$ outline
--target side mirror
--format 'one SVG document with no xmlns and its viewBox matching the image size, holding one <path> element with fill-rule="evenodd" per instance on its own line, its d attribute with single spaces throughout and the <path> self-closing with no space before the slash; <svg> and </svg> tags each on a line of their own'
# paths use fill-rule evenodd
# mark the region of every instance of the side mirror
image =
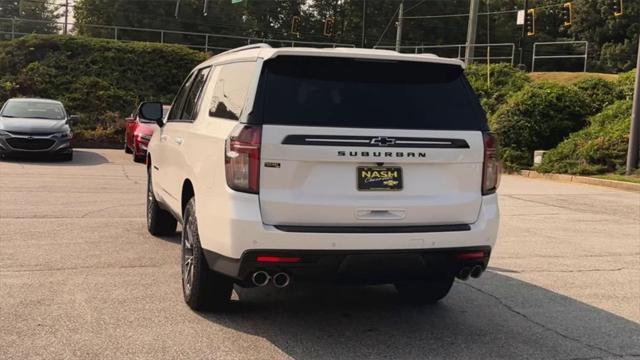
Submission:
<svg viewBox="0 0 640 360">
<path fill-rule="evenodd" d="M 145 102 L 140 105 L 139 113 L 141 118 L 149 120 L 156 122 L 158 126 L 163 127 L 165 124 L 163 117 L 163 104 L 159 102 Z"/>
<path fill-rule="evenodd" d="M 67 122 L 69 126 L 71 126 L 78 122 L 80 119 L 81 118 L 77 115 L 70 115 Z"/>
</svg>

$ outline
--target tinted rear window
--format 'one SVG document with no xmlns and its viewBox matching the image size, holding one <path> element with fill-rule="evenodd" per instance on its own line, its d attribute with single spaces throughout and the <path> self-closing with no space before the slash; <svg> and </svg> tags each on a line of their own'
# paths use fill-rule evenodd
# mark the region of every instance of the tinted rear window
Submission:
<svg viewBox="0 0 640 360">
<path fill-rule="evenodd" d="M 282 56 L 265 62 L 255 105 L 250 121 L 267 124 L 338 127 L 409 129 L 452 130 L 487 130 L 486 118 L 476 96 L 464 76 L 463 71 L 459 66 L 421 62 L 393 61 L 377 61 L 343 58 Z"/>
</svg>

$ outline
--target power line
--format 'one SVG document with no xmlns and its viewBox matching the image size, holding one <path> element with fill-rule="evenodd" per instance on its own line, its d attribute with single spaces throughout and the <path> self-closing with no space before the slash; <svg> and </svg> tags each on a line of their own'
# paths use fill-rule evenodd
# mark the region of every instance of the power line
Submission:
<svg viewBox="0 0 640 360">
<path fill-rule="evenodd" d="M 435 15 L 413 16 L 404 16 L 403 19 L 422 19 L 437 18 L 460 17 L 465 17 L 469 16 L 469 13 L 460 13 L 456 14 L 443 14 Z M 517 8 L 512 10 L 507 10 L 495 11 L 479 13 L 478 15 L 491 15 L 498 14 L 515 13 L 519 11 Z M 564 3 L 559 3 L 543 6 L 536 7 L 533 9 L 540 10 L 555 7 L 562 6 Z"/>
<path fill-rule="evenodd" d="M 385 29 L 380 37 L 377 41 L 375 45 L 375 46 L 379 46 L 378 45 L 388 30 L 389 27 L 395 18 L 400 8 L 399 5 L 398 7 L 392 16 L 389 22 L 385 28 Z"/>
<path fill-rule="evenodd" d="M 406 13 L 412 10 L 426 2 L 428 0 L 423 0 L 421 1 L 417 4 L 409 8 L 404 10 L 404 13 Z"/>
</svg>

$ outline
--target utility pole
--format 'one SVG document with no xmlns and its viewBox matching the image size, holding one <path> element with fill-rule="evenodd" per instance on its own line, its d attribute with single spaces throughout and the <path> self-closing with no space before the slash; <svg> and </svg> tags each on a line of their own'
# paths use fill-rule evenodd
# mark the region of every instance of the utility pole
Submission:
<svg viewBox="0 0 640 360">
<path fill-rule="evenodd" d="M 67 0 L 65 0 L 65 10 L 64 21 L 64 25 L 63 34 L 66 35 L 68 34 L 68 24 L 69 6 L 69 1 Z"/>
<path fill-rule="evenodd" d="M 479 0 L 470 0 L 470 8 L 468 24 L 467 37 L 465 53 L 465 64 L 469 64 L 473 61 L 474 57 L 474 48 L 476 41 L 476 35 L 477 25 L 479 10 Z"/>
<path fill-rule="evenodd" d="M 525 20 L 523 24 L 522 25 L 522 31 L 519 46 L 519 53 L 520 51 L 519 58 L 520 56 L 519 63 L 519 68 L 524 68 L 523 60 L 523 56 L 526 38 L 526 20 Z M 523 8 L 525 19 L 526 19 L 526 15 L 528 10 L 528 0 L 524 0 L 524 8 Z"/>
<path fill-rule="evenodd" d="M 401 1 L 399 6 L 398 19 L 397 27 L 396 42 L 395 50 L 400 53 L 400 49 L 402 37 L 403 16 L 404 1 Z"/>
<path fill-rule="evenodd" d="M 208 6 L 209 0 L 204 0 L 203 9 L 203 16 L 207 16 L 208 14 Z"/>
<path fill-rule="evenodd" d="M 362 30 L 361 47 L 364 48 L 366 44 L 365 45 L 366 21 L 366 0 L 363 0 L 362 19 Z"/>
<path fill-rule="evenodd" d="M 638 55 L 636 69 L 635 86 L 633 98 L 632 115 L 629 137 L 629 141 L 626 166 L 626 174 L 629 175 L 637 168 L 638 163 L 640 132 L 640 42 L 639 40 L 638 51 Z"/>
<path fill-rule="evenodd" d="M 175 18 L 178 18 L 179 14 L 180 0 L 176 0 L 175 12 L 174 13 Z"/>
</svg>

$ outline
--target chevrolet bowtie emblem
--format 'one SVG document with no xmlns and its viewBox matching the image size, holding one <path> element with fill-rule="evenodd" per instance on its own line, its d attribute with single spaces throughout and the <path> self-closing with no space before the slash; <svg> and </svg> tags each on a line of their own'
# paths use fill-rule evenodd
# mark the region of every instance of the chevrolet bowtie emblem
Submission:
<svg viewBox="0 0 640 360">
<path fill-rule="evenodd" d="M 392 145 L 396 143 L 396 139 L 392 138 L 384 137 L 379 137 L 371 139 L 370 144 L 375 145 L 381 146 L 385 146 Z"/>
</svg>

